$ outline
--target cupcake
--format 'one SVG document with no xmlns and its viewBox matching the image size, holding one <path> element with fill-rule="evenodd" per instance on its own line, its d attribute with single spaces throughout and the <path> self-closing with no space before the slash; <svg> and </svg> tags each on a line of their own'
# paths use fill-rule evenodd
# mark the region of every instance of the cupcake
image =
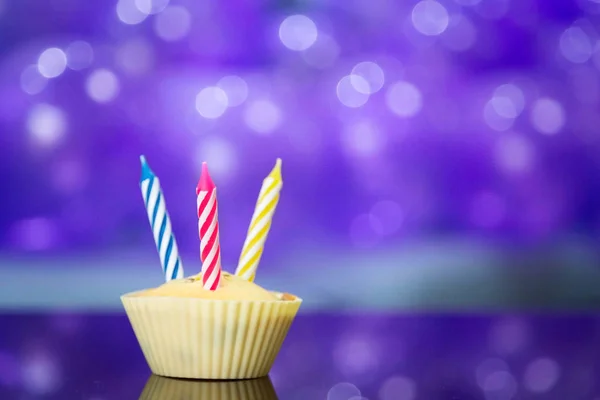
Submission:
<svg viewBox="0 0 600 400">
<path fill-rule="evenodd" d="M 202 266 L 200 274 L 183 279 L 183 269 L 158 181 L 142 157 L 142 171 L 141 188 L 163 269 L 166 282 L 159 287 L 126 294 L 120 297 L 147 362 L 154 374 L 167 377 L 224 380 L 264 377 L 270 370 L 302 301 L 294 295 L 266 290 L 253 282 L 267 232 L 281 188 L 280 159 L 262 186 L 269 185 L 269 190 L 262 190 L 235 276 L 222 270 L 221 266 L 216 191 L 205 164 L 197 189 L 200 244 Z M 266 209 L 263 205 L 265 199 L 269 200 Z M 273 193 L 265 198 L 264 193 Z"/>
<path fill-rule="evenodd" d="M 172 280 L 156 288 L 126 294 L 120 297 L 146 360 L 154 374 L 169 377 L 203 379 L 246 379 L 266 376 L 271 368 L 302 301 L 294 295 L 268 291 L 254 283 L 224 272 L 219 289 L 214 291 L 203 290 L 201 276 L 185 279 Z"/>
<path fill-rule="evenodd" d="M 234 400 L 277 400 L 278 398 L 269 377 L 265 377 L 257 379 L 236 381 L 202 381 L 186 380 L 167 378 L 152 375 L 149 379 L 144 388 L 138 400 L 163 400 L 186 399 Z"/>
</svg>

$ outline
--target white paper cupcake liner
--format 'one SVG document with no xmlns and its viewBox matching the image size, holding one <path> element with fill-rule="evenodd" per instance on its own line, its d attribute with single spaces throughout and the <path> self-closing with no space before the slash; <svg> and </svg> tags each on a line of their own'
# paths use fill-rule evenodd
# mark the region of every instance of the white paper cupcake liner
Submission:
<svg viewBox="0 0 600 400">
<path fill-rule="evenodd" d="M 149 296 L 137 296 L 138 292 L 123 295 L 121 299 L 138 341 L 153 374 L 170 377 L 200 379 L 242 379 L 262 377 L 267 375 L 278 353 L 302 301 L 302 299 L 262 301 L 210 300 L 195 298 Z M 274 293 L 280 298 L 281 293 Z"/>
<path fill-rule="evenodd" d="M 138 400 L 167 400 L 186 399 L 229 400 L 277 400 L 277 396 L 272 384 L 268 377 L 247 380 L 227 381 L 208 381 L 186 380 L 161 377 L 156 375 L 152 375 L 147 382 Z"/>
</svg>

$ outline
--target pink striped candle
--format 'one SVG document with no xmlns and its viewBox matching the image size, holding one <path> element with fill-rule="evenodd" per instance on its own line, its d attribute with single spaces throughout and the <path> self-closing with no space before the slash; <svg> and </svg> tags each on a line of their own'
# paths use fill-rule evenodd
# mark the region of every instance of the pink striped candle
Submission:
<svg viewBox="0 0 600 400">
<path fill-rule="evenodd" d="M 206 163 L 203 163 L 201 175 L 196 189 L 199 224 L 200 248 L 200 252 L 202 264 L 202 277 L 203 287 L 208 290 L 214 291 L 219 287 L 221 276 L 221 261 L 219 237 L 219 231 L 217 205 L 216 188 L 209 174 Z"/>
</svg>

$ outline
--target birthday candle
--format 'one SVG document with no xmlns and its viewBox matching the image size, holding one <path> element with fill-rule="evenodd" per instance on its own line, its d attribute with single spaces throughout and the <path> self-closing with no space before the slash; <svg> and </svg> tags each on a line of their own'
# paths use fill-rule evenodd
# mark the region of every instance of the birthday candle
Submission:
<svg viewBox="0 0 600 400">
<path fill-rule="evenodd" d="M 281 164 L 281 159 L 277 159 L 275 166 L 268 176 L 264 179 L 255 208 L 244 244 L 243 248 L 235 274 L 249 281 L 254 281 L 256 270 L 263 252 L 264 246 L 272 221 L 282 187 Z"/>
<path fill-rule="evenodd" d="M 200 250 L 202 265 L 202 277 L 203 287 L 208 290 L 214 291 L 219 287 L 221 276 L 221 261 L 219 237 L 218 211 L 216 193 L 216 188 L 208 172 L 206 163 L 203 163 L 201 176 L 196 189 L 197 197 L 198 216 L 199 220 L 198 224 L 200 240 Z"/>
<path fill-rule="evenodd" d="M 163 271 L 166 281 L 183 278 L 184 273 L 175 238 L 171 228 L 171 223 L 166 208 L 164 196 L 161 189 L 159 180 L 154 174 L 147 163 L 144 156 L 141 156 L 141 172 L 140 185 L 143 198 L 162 266 Z"/>
</svg>

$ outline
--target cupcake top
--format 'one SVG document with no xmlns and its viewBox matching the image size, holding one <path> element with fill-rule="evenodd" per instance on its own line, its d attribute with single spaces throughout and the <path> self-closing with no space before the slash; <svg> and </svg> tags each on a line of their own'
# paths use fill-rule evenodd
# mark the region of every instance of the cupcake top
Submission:
<svg viewBox="0 0 600 400">
<path fill-rule="evenodd" d="M 254 283 L 223 271 L 220 285 L 218 290 L 213 291 L 204 289 L 202 285 L 201 274 L 190 278 L 172 280 L 158 287 L 143 291 L 138 294 L 140 296 L 157 296 L 174 297 L 197 298 L 217 300 L 235 300 L 268 301 L 277 300 L 281 299 L 274 294 Z M 282 300 L 292 300 L 284 296 Z"/>
</svg>

